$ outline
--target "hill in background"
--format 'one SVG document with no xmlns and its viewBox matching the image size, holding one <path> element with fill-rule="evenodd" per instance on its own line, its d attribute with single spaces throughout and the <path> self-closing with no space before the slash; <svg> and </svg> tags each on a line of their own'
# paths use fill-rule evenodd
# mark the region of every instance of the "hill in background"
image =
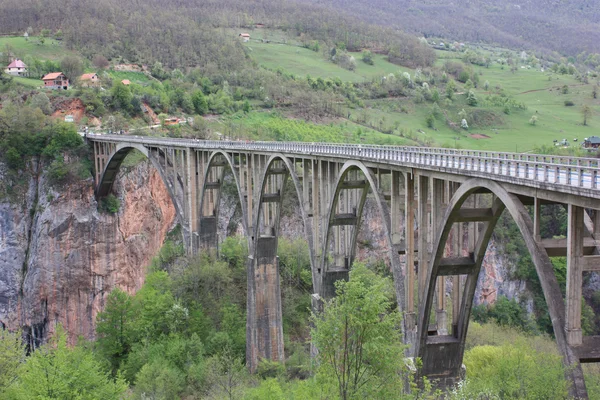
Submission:
<svg viewBox="0 0 600 400">
<path fill-rule="evenodd" d="M 600 2 L 592 0 L 521 0 L 511 1 L 477 0 L 457 1 L 447 0 L 373 0 L 366 2 L 359 0 L 298 0 L 311 4 L 319 4 L 355 15 L 365 21 L 385 25 L 428 37 L 442 37 L 456 40 L 489 43 L 511 48 L 526 48 L 546 52 L 556 51 L 566 55 L 576 55 L 582 52 L 591 52 L 600 53 Z"/>
</svg>

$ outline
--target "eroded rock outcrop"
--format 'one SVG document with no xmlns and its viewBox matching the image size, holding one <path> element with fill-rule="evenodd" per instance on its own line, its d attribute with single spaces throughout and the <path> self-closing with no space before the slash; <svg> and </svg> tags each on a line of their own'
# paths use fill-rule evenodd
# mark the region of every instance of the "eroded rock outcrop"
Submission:
<svg viewBox="0 0 600 400">
<path fill-rule="evenodd" d="M 29 190 L 22 203 L 0 202 L 0 322 L 12 329 L 22 328 L 31 342 L 43 342 L 59 323 L 65 327 L 72 342 L 80 335 L 91 340 L 94 336 L 94 324 L 97 313 L 102 310 L 107 295 L 116 286 L 132 293 L 142 286 L 147 266 L 162 244 L 167 232 L 174 224 L 175 212 L 166 189 L 156 171 L 147 163 L 141 163 L 127 172 L 122 172 L 114 186 L 122 203 L 119 212 L 113 215 L 99 211 L 93 192 L 92 180 L 88 179 L 59 187 L 50 186 L 44 173 L 30 179 Z"/>
</svg>

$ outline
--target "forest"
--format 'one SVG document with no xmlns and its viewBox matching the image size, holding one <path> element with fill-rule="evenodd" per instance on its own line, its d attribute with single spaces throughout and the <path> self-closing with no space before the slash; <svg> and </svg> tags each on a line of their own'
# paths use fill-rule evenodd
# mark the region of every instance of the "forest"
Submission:
<svg viewBox="0 0 600 400">
<path fill-rule="evenodd" d="M 369 22 L 394 27 L 412 33 L 429 37 L 446 38 L 450 37 L 460 41 L 476 42 L 518 49 L 529 48 L 544 53 L 550 54 L 554 52 L 573 57 L 581 52 L 600 53 L 600 34 L 598 28 L 600 21 L 600 7 L 597 1 L 589 0 L 556 1 L 542 0 L 501 2 L 488 0 L 472 0 L 460 2 L 432 0 L 376 0 L 368 2 L 332 0 L 323 1 L 301 0 L 306 3 L 325 5 L 338 10 L 342 9 L 347 12 Z"/>
<path fill-rule="evenodd" d="M 550 336 L 525 334 L 520 327 L 521 320 L 511 319 L 517 306 L 512 301 L 501 302 L 485 324 L 472 323 L 465 358 L 468 379 L 446 394 L 433 389 L 429 381 L 420 379 L 402 356 L 404 349 L 397 327 L 402 317 L 395 307 L 394 291 L 389 274 L 375 264 L 355 264 L 348 282 L 337 282 L 337 297 L 326 303 L 322 314 L 310 312 L 310 269 L 307 245 L 301 240 L 282 239 L 279 246 L 286 363 L 262 361 L 256 375 L 249 375 L 244 365 L 245 341 L 245 271 L 246 245 L 244 239 L 229 236 L 222 244 L 221 256 L 215 260 L 206 255 L 186 257 L 174 231 L 149 267 L 144 286 L 134 296 L 115 288 L 109 295 L 103 312 L 98 315 L 96 325 L 97 341 L 81 341 L 74 347 L 67 346 L 65 333 L 59 328 L 51 340 L 28 356 L 18 337 L 6 331 L 0 333 L 0 396 L 4 399 L 99 399 L 349 399 L 362 398 L 385 399 L 565 399 L 568 388 L 560 358 Z M 600 391 L 600 379 L 587 379 L 591 397 Z M 309 333 L 320 352 L 315 360 L 310 357 Z M 410 394 L 405 390 L 407 380 L 411 388 Z"/>
</svg>

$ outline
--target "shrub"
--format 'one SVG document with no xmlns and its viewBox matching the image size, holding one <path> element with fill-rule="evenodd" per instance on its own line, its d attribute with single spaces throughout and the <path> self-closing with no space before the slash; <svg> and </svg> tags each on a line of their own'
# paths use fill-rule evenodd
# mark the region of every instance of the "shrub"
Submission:
<svg viewBox="0 0 600 400">
<path fill-rule="evenodd" d="M 564 105 L 568 107 L 570 106 L 574 106 L 574 102 L 570 100 L 565 100 L 564 103 Z"/>
<path fill-rule="evenodd" d="M 22 156 L 21 155 L 17 149 L 13 147 L 10 147 L 7 151 L 5 155 L 5 158 L 7 163 L 10 168 L 17 169 L 21 168 L 24 165 Z"/>
<path fill-rule="evenodd" d="M 435 118 L 433 114 L 434 113 L 430 113 L 426 118 L 427 127 L 432 129 L 435 128 Z"/>
<path fill-rule="evenodd" d="M 66 165 L 62 159 L 55 159 L 50 165 L 48 169 L 48 177 L 51 183 L 56 184 L 64 182 L 69 174 L 69 170 L 68 165 Z"/>
<path fill-rule="evenodd" d="M 109 195 L 102 199 L 101 202 L 101 207 L 103 211 L 113 214 L 118 212 L 120 207 L 120 202 L 118 198 L 112 194 L 109 194 Z"/>
</svg>

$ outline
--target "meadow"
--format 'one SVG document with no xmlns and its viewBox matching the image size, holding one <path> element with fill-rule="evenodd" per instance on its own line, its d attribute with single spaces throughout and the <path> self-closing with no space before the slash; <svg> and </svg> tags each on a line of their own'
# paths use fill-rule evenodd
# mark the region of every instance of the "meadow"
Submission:
<svg viewBox="0 0 600 400">
<path fill-rule="evenodd" d="M 44 44 L 39 44 L 38 39 L 33 37 L 27 39 L 23 37 L 0 37 L 0 48 L 2 52 L 6 51 L 7 45 L 12 49 L 17 57 L 22 59 L 27 55 L 37 59 L 59 61 L 63 59 L 67 55 L 76 55 L 76 52 L 66 49 L 61 42 L 47 37 Z"/>
<path fill-rule="evenodd" d="M 373 54 L 374 65 L 369 65 L 361 61 L 362 53 L 352 53 L 356 60 L 356 71 L 349 71 L 325 59 L 321 52 L 316 52 L 298 45 L 272 42 L 264 43 L 257 40 L 252 40 L 245 44 L 250 56 L 265 68 L 273 70 L 281 69 L 292 74 L 303 77 L 309 75 L 314 78 L 320 77 L 325 78 L 339 78 L 343 81 L 352 82 L 362 82 L 380 78 L 391 73 L 395 74 L 411 70 L 388 62 L 383 55 Z"/>
<path fill-rule="evenodd" d="M 600 101 L 592 97 L 594 83 L 591 78 L 588 84 L 583 84 L 570 75 L 560 75 L 547 70 L 542 72 L 540 67 L 511 69 L 493 61 L 488 68 L 473 66 L 480 79 L 479 87 L 474 90 L 479 101 L 478 107 L 467 106 L 465 95 L 456 94 L 452 105 L 447 107 L 447 118 L 456 123 L 460 123 L 459 111 L 464 109 L 468 112 L 479 110 L 488 110 L 492 120 L 483 126 L 457 131 L 450 128 L 443 119 L 436 120 L 434 129 L 427 127 L 426 118 L 431 111 L 432 104 L 427 102 L 416 104 L 409 98 L 400 98 L 366 101 L 363 109 L 348 109 L 350 121 L 364 123 L 375 128 L 405 132 L 438 146 L 505 151 L 530 152 L 543 146 L 553 146 L 554 140 L 568 139 L 572 146 L 578 146 L 587 137 L 598 134 Z M 360 60 L 360 53 L 356 53 L 357 67 L 355 71 L 348 71 L 327 60 L 322 54 L 299 46 L 293 41 L 287 42 L 281 32 L 269 33 L 257 30 L 251 41 L 245 44 L 251 58 L 263 67 L 274 70 L 279 69 L 295 75 L 328 78 L 337 78 L 350 82 L 362 82 L 380 78 L 391 73 L 408 72 L 413 76 L 415 71 L 389 63 L 383 55 L 374 55 L 374 65 L 370 66 Z M 524 104 L 525 109 L 515 109 L 506 115 L 503 108 L 487 105 L 484 98 L 501 89 L 517 102 Z M 440 51 L 437 66 L 442 67 L 446 61 L 460 61 L 462 54 Z M 581 109 L 584 104 L 592 108 L 592 116 L 584 127 Z M 261 35 L 273 42 L 264 43 L 254 38 L 262 39 Z M 535 114 L 537 121 L 534 125 L 529 122 Z M 458 81 L 458 93 L 465 92 Z M 483 88 L 485 81 L 489 81 L 489 90 Z M 573 102 L 574 106 L 564 106 L 567 100 Z M 563 95 L 563 88 L 566 84 L 569 93 Z M 495 53 L 505 50 L 494 48 Z"/>
</svg>

